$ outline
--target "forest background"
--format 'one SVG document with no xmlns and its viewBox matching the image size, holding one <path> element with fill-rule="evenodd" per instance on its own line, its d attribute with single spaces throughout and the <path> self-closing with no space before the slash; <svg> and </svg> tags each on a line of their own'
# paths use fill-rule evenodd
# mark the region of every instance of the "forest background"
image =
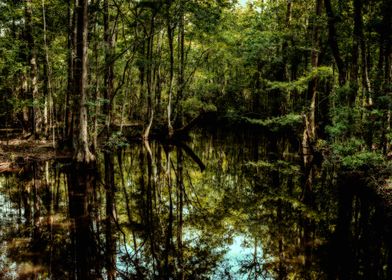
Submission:
<svg viewBox="0 0 392 280">
<path fill-rule="evenodd" d="M 138 137 L 145 139 L 156 137 L 171 139 L 187 134 L 197 123 L 213 123 L 218 126 L 243 125 L 282 132 L 295 131 L 301 138 L 303 153 L 331 155 L 346 167 L 355 169 L 384 164 L 391 150 L 391 75 L 392 5 L 386 0 L 359 0 L 345 1 L 323 0 L 275 0 L 271 1 L 189 0 L 126 1 L 118 0 L 43 0 L 5 1 L 0 2 L 0 123 L 3 128 L 20 128 L 25 138 L 48 139 L 57 147 L 72 149 L 76 161 L 93 162 L 101 139 L 104 147 L 121 146 L 127 138 Z"/>
</svg>

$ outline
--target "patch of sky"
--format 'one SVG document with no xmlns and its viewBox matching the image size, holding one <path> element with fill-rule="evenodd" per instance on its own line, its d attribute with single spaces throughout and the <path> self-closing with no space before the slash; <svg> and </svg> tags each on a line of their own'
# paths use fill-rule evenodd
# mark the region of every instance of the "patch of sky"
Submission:
<svg viewBox="0 0 392 280">
<path fill-rule="evenodd" d="M 243 235 L 238 235 L 233 237 L 233 241 L 228 247 L 220 266 L 211 279 L 234 279 L 243 280 L 252 278 L 251 275 L 252 271 L 246 271 L 243 266 L 249 266 L 246 264 L 254 259 L 254 247 L 246 246 L 246 241 L 247 237 Z M 258 261 L 261 263 L 261 267 L 264 263 L 262 246 L 258 246 L 257 251 L 258 251 L 257 256 Z M 263 275 L 262 279 L 271 280 L 269 279 L 273 279 L 267 275 Z"/>
</svg>

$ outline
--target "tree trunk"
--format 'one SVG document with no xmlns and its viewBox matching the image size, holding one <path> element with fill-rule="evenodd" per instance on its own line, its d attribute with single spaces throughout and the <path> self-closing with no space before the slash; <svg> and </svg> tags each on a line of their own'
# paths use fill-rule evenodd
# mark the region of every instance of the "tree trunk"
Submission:
<svg viewBox="0 0 392 280">
<path fill-rule="evenodd" d="M 311 61 L 312 70 L 316 70 L 319 65 L 319 59 L 320 37 L 320 27 L 318 21 L 321 15 L 322 7 L 322 0 L 316 0 L 316 4 L 315 11 L 316 19 L 313 24 L 312 44 Z M 317 109 L 318 97 L 317 92 L 318 78 L 314 77 L 310 82 L 309 91 L 309 97 L 311 98 L 310 109 L 310 114 L 309 118 L 310 128 L 311 135 L 310 136 L 312 141 L 315 141 L 316 137 L 317 137 L 316 132 L 316 125 L 317 127 L 316 121 Z"/>
<path fill-rule="evenodd" d="M 106 199 L 106 227 L 105 232 L 106 242 L 105 246 L 106 252 L 105 251 L 106 261 L 107 279 L 112 280 L 116 279 L 116 241 L 114 235 L 115 233 L 113 229 L 114 225 L 114 221 L 118 218 L 116 217 L 115 196 L 115 181 L 114 177 L 115 173 L 114 168 L 114 162 L 113 155 L 109 153 L 105 152 L 104 156 L 105 170 L 105 177 Z"/>
<path fill-rule="evenodd" d="M 36 139 L 41 132 L 42 128 L 42 114 L 39 105 L 38 77 L 38 72 L 36 52 L 34 39 L 33 34 L 32 11 L 32 0 L 25 0 L 25 18 L 26 32 L 25 37 L 27 44 L 28 50 L 27 48 L 28 56 L 27 56 L 30 67 L 30 77 L 28 87 L 29 94 L 32 98 L 33 104 L 31 123 L 32 132 Z"/>
<path fill-rule="evenodd" d="M 53 105 L 54 106 L 52 93 L 51 82 L 51 70 L 49 60 L 49 53 L 47 41 L 46 13 L 45 0 L 42 0 L 43 24 L 43 31 L 44 45 L 45 53 L 44 76 L 44 85 L 45 107 L 45 137 L 49 137 L 50 132 L 52 132 L 52 137 L 53 147 L 55 147 L 55 128 L 54 124 L 55 120 L 54 111 Z"/>
<path fill-rule="evenodd" d="M 367 107 L 372 105 L 371 90 L 371 85 L 369 77 L 369 69 L 368 65 L 369 63 L 367 55 L 367 45 L 364 37 L 363 30 L 362 31 L 360 35 L 361 61 L 362 83 L 362 91 L 363 105 Z"/>
<path fill-rule="evenodd" d="M 290 78 L 289 72 L 288 61 L 288 39 L 285 39 L 282 46 L 283 66 L 283 80 L 286 81 Z M 290 28 L 290 26 L 292 14 L 292 0 L 287 0 L 287 5 L 286 12 L 285 23 L 286 33 Z"/>
<path fill-rule="evenodd" d="M 75 91 L 78 98 L 78 110 L 76 113 L 76 121 L 75 123 L 78 127 L 74 134 L 74 149 L 75 151 L 74 158 L 79 162 L 89 163 L 95 160 L 94 156 L 90 151 L 88 143 L 88 129 L 87 102 L 87 94 L 86 89 L 88 77 L 88 53 L 87 55 L 88 47 L 88 0 L 79 0 L 76 10 L 77 23 L 76 50 L 75 72 L 74 76 L 75 80 Z"/>
<path fill-rule="evenodd" d="M 184 223 L 183 219 L 184 197 L 185 194 L 183 178 L 183 152 L 181 148 L 177 146 L 177 171 L 176 175 L 177 179 L 177 219 L 178 223 L 177 230 L 177 247 L 178 253 L 177 251 L 178 265 L 178 279 L 183 280 L 185 276 L 184 270 L 183 255 L 183 223 Z"/>
<path fill-rule="evenodd" d="M 384 71 L 383 94 L 385 96 L 390 96 L 392 91 L 391 84 L 392 66 L 391 68 L 392 40 L 392 21 L 391 17 L 392 9 L 391 5 L 389 1 L 384 1 L 384 7 L 383 22 L 385 35 L 384 40 Z M 391 106 L 389 102 L 385 106 L 385 111 L 383 119 L 383 144 L 382 142 L 383 153 L 386 154 L 390 151 L 390 145 L 387 136 L 390 132 L 391 124 L 390 126 L 391 118 Z"/>
<path fill-rule="evenodd" d="M 173 32 L 170 13 L 170 10 L 171 0 L 167 1 L 167 11 L 166 18 L 167 28 L 167 32 L 169 48 L 170 61 L 169 80 L 169 96 L 167 108 L 167 117 L 168 133 L 169 137 L 173 135 L 173 129 L 171 121 L 172 105 L 173 82 L 174 76 L 174 57 L 173 36 Z"/>
<path fill-rule="evenodd" d="M 310 99 L 310 105 L 309 112 L 304 115 L 304 130 L 303 134 L 302 145 L 304 160 L 305 168 L 307 168 L 311 165 L 313 148 L 312 147 L 315 142 L 317 137 L 316 130 L 317 122 L 316 124 L 317 107 L 318 97 L 317 92 L 318 78 L 314 77 L 309 83 L 308 92 L 308 99 Z M 319 55 L 320 35 L 320 27 L 318 23 L 318 19 L 321 15 L 322 7 L 322 0 L 316 0 L 315 11 L 315 21 L 313 22 L 312 41 L 311 62 L 312 70 L 316 70 L 318 66 Z"/>
<path fill-rule="evenodd" d="M 146 69 L 147 94 L 147 119 L 148 123 L 143 133 L 143 139 L 148 139 L 150 130 L 152 126 L 154 115 L 153 101 L 154 69 L 153 63 L 154 57 L 154 43 L 155 21 L 155 13 L 153 12 L 151 16 L 150 22 L 150 26 L 149 31 L 147 43 L 147 55 L 146 53 L 148 63 Z"/>
<path fill-rule="evenodd" d="M 358 82 L 359 62 L 358 64 L 359 56 L 359 50 L 360 42 L 362 38 L 361 33 L 362 35 L 362 0 L 354 0 L 354 27 L 353 38 L 352 57 L 352 61 L 350 75 L 350 90 L 348 98 L 348 104 L 351 108 L 354 106 L 357 93 L 359 87 Z"/>
<path fill-rule="evenodd" d="M 95 66 L 95 74 L 94 89 L 94 93 L 93 98 L 95 101 L 95 111 L 93 119 L 93 151 L 97 151 L 98 141 L 98 125 L 99 127 L 98 121 L 100 110 L 100 102 L 98 101 L 100 96 L 99 81 L 99 58 L 98 45 L 99 41 L 95 40 L 93 49 Z M 97 34 L 97 18 L 95 18 L 94 25 L 94 34 Z"/>
<path fill-rule="evenodd" d="M 23 131 L 23 135 L 27 135 L 30 131 L 30 121 L 29 121 L 31 116 L 30 112 L 30 108 L 26 105 L 24 105 L 22 109 L 22 121 Z M 27 100 L 31 98 L 28 91 L 28 86 L 27 77 L 23 72 L 20 77 L 20 95 L 27 99 Z"/>
<path fill-rule="evenodd" d="M 180 10 L 179 30 L 178 35 L 178 64 L 177 95 L 177 101 L 176 99 L 177 107 L 177 122 L 179 127 L 182 127 L 184 125 L 182 104 L 184 84 L 185 58 L 184 48 L 185 32 L 184 12 L 183 1 L 180 5 L 181 12 Z"/>
<path fill-rule="evenodd" d="M 110 26 L 110 16 L 109 5 L 108 0 L 104 0 L 104 30 L 105 52 L 105 75 L 104 79 L 105 81 L 104 92 L 104 96 L 105 102 L 103 106 L 103 113 L 105 117 L 105 124 L 107 136 L 108 138 L 110 135 L 111 111 L 112 104 L 111 99 L 112 101 L 113 90 L 114 68 L 113 56 L 114 44 L 114 40 L 113 31 Z"/>
<path fill-rule="evenodd" d="M 334 13 L 332 9 L 331 2 L 330 0 L 324 0 L 325 8 L 328 19 L 328 38 L 329 44 L 331 49 L 338 69 L 339 75 L 339 85 L 342 86 L 345 84 L 346 80 L 346 69 L 343 61 L 340 55 L 339 46 L 338 47 L 336 28 L 335 24 L 336 22 L 336 18 Z"/>
<path fill-rule="evenodd" d="M 78 1 L 78 0 L 68 0 L 68 36 L 67 40 L 68 54 L 67 84 L 66 97 L 65 103 L 64 128 L 63 135 L 64 139 L 71 139 L 73 134 L 72 117 L 72 111 L 70 110 L 73 105 L 73 98 L 75 94 L 74 68 L 75 49 L 76 37 L 76 18 L 75 11 Z M 72 5 L 71 1 L 74 3 L 74 11 L 72 11 Z"/>
</svg>

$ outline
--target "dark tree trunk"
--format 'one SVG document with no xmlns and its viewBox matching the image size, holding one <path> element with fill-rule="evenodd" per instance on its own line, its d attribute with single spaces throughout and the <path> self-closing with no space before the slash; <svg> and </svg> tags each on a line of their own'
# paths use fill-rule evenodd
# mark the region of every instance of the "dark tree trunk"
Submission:
<svg viewBox="0 0 392 280">
<path fill-rule="evenodd" d="M 166 12 L 167 36 L 169 48 L 170 61 L 169 80 L 169 95 L 167 109 L 167 119 L 168 131 L 169 137 L 173 135 L 173 129 L 171 121 L 172 113 L 172 96 L 173 90 L 174 68 L 174 57 L 173 36 L 173 30 L 170 12 L 171 0 L 168 0 L 167 3 Z"/>
<path fill-rule="evenodd" d="M 94 266 L 100 258 L 97 250 L 98 246 L 95 240 L 95 236 L 92 231 L 92 225 L 91 200 L 93 195 L 94 187 L 96 183 L 95 170 L 86 169 L 84 164 L 80 165 L 72 165 L 67 176 L 68 193 L 69 211 L 69 217 L 73 220 L 70 229 L 70 233 L 73 249 L 72 251 L 73 255 L 73 266 L 74 274 L 69 275 L 70 279 L 97 279 L 94 269 Z"/>
<path fill-rule="evenodd" d="M 183 175 L 183 152 L 181 148 L 177 148 L 177 174 L 176 172 L 177 180 L 177 219 L 178 223 L 177 230 L 177 247 L 178 269 L 178 279 L 183 280 L 185 276 L 184 274 L 183 251 L 183 223 L 184 223 L 183 219 L 184 197 L 185 193 Z"/>
<path fill-rule="evenodd" d="M 88 53 L 87 55 L 88 47 L 88 0 L 79 0 L 78 4 L 76 7 L 77 27 L 76 42 L 76 54 L 74 78 L 75 78 L 75 91 L 77 98 L 77 105 L 76 120 L 75 124 L 77 125 L 78 129 L 74 131 L 74 148 L 75 152 L 74 157 L 78 162 L 82 162 L 89 163 L 95 160 L 94 156 L 90 151 L 88 141 L 88 127 L 87 104 L 87 94 L 86 90 L 88 77 Z"/>
<path fill-rule="evenodd" d="M 75 50 L 76 36 L 76 17 L 75 10 L 79 0 L 68 0 L 68 34 L 67 41 L 68 53 L 67 86 L 65 105 L 64 128 L 63 135 L 64 139 L 72 139 L 73 135 L 73 116 L 71 108 L 74 108 L 75 83 L 74 76 L 74 59 L 76 54 Z M 74 10 L 72 10 L 72 5 L 72 1 Z"/>
<path fill-rule="evenodd" d="M 304 115 L 304 129 L 302 141 L 302 145 L 304 160 L 304 164 L 306 169 L 310 168 L 312 164 L 313 156 L 312 157 L 313 150 L 313 146 L 315 142 L 317 137 L 316 130 L 317 123 L 316 123 L 318 96 L 317 92 L 318 78 L 314 77 L 309 83 L 308 90 L 308 97 L 310 104 L 309 112 Z M 315 13 L 316 19 L 313 23 L 312 40 L 311 62 L 312 70 L 316 70 L 319 64 L 320 31 L 320 27 L 317 19 L 321 16 L 322 6 L 322 0 L 316 0 Z"/>
<path fill-rule="evenodd" d="M 311 65 L 313 70 L 317 69 L 319 65 L 320 33 L 320 27 L 318 23 L 318 19 L 321 15 L 322 7 L 322 0 L 316 0 L 316 6 L 315 10 L 316 18 L 315 22 L 313 24 L 312 46 L 311 59 Z M 317 110 L 318 96 L 317 94 L 318 78 L 316 77 L 311 80 L 309 87 L 309 91 L 310 105 L 310 117 L 309 119 L 311 136 L 312 142 L 317 138 L 316 131 L 316 120 Z"/>
<path fill-rule="evenodd" d="M 46 9 L 45 2 L 46 1 L 42 0 L 43 25 L 43 34 L 45 55 L 44 72 L 44 88 L 45 106 L 44 117 L 45 125 L 44 127 L 45 131 L 45 135 L 48 139 L 52 132 L 52 138 L 53 148 L 55 145 L 55 125 L 54 127 L 55 119 L 53 97 L 52 92 L 51 79 L 52 73 L 50 65 L 49 56 L 49 51 L 47 39 L 47 32 L 46 13 Z"/>
<path fill-rule="evenodd" d="M 354 107 L 355 101 L 359 86 L 358 86 L 359 58 L 359 51 L 360 43 L 362 36 L 362 0 L 354 0 L 354 26 L 353 39 L 352 58 L 350 76 L 350 90 L 348 98 L 348 103 L 350 107 Z"/>
<path fill-rule="evenodd" d="M 330 0 L 324 0 L 325 8 L 328 19 L 328 38 L 329 44 L 331 49 L 338 69 L 339 75 L 339 85 L 342 86 L 346 83 L 346 68 L 340 54 L 337 38 L 336 25 L 336 17 L 332 9 L 331 2 Z"/>
<path fill-rule="evenodd" d="M 105 168 L 105 174 L 106 196 L 106 227 L 105 231 L 106 243 L 106 269 L 108 273 L 108 279 L 112 280 L 116 279 L 116 241 L 114 236 L 115 232 L 113 228 L 116 217 L 115 204 L 115 191 L 114 170 L 113 155 L 105 152 L 104 156 Z"/>
<path fill-rule="evenodd" d="M 113 91 L 114 69 L 113 55 L 114 45 L 114 36 L 112 28 L 110 26 L 110 16 L 109 5 L 108 0 L 104 0 L 104 30 L 105 52 L 105 75 L 104 79 L 105 81 L 104 92 L 104 96 L 105 102 L 103 106 L 103 113 L 105 117 L 105 123 L 107 135 L 109 138 L 110 131 L 111 115 L 112 99 Z"/>
<path fill-rule="evenodd" d="M 288 38 L 285 39 L 282 46 L 283 66 L 283 80 L 286 81 L 290 78 L 289 72 L 288 59 Z M 289 30 L 291 21 L 292 13 L 292 0 L 287 0 L 287 4 L 285 22 L 285 26 L 286 30 Z"/>
<path fill-rule="evenodd" d="M 179 127 L 182 127 L 184 125 L 183 114 L 182 104 L 184 83 L 185 57 L 184 48 L 185 32 L 184 13 L 183 8 L 183 4 L 181 1 L 180 7 L 181 11 L 180 12 L 179 26 L 178 39 L 178 72 L 177 87 L 178 85 L 176 102 L 177 116 L 177 122 Z"/>
</svg>

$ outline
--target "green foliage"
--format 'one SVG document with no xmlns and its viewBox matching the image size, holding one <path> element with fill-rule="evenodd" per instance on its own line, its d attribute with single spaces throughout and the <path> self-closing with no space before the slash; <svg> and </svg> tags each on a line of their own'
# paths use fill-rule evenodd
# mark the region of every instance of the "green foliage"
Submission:
<svg viewBox="0 0 392 280">
<path fill-rule="evenodd" d="M 288 127 L 295 128 L 302 124 L 302 116 L 297 114 L 287 114 L 287 115 L 271 118 L 264 120 L 248 118 L 249 117 L 243 117 L 243 119 L 246 123 L 257 126 L 264 127 L 271 129 L 273 131 L 277 131 Z"/>
<path fill-rule="evenodd" d="M 282 203 L 292 211 L 300 213 L 304 218 L 317 222 L 323 221 L 327 218 L 325 214 L 323 215 L 313 209 L 301 201 L 295 198 L 286 195 L 282 195 L 278 196 L 276 195 L 272 195 L 274 196 L 266 196 L 262 198 L 264 199 L 259 200 L 259 203 L 263 203 L 264 204 L 273 202 L 274 203 Z"/>
<path fill-rule="evenodd" d="M 108 60 L 113 63 L 113 94 L 110 98 L 113 124 L 126 123 L 146 124 L 147 112 L 154 111 L 153 128 L 165 126 L 170 91 L 173 119 L 183 112 L 185 121 L 196 117 L 202 112 L 214 112 L 228 122 L 275 131 L 303 128 L 303 112 L 309 112 L 311 99 L 309 85 L 315 86 L 318 97 L 315 117 L 317 134 L 327 142 L 318 142 L 317 148 L 328 150 L 331 143 L 333 152 L 346 165 L 361 166 L 360 161 L 368 157 L 370 161 L 375 162 L 365 151 L 385 149 L 392 136 L 387 118 L 391 102 L 390 85 L 385 58 L 379 57 L 388 42 L 383 40 L 390 37 L 385 28 L 389 14 L 384 11 L 388 1 L 382 1 L 370 9 L 369 3 L 362 3 L 362 32 L 368 51 L 365 70 L 363 59 L 354 60 L 354 9 L 352 2 L 332 2 L 332 8 L 336 14 L 336 38 L 340 55 L 346 69 L 344 85 L 338 85 L 339 68 L 328 40 L 329 25 L 325 13 L 316 14 L 316 1 L 251 1 L 241 6 L 236 0 L 202 1 L 143 1 L 119 2 L 109 7 L 109 24 L 113 34 L 113 48 L 110 52 L 105 39 L 102 2 L 96 1 L 90 5 L 88 85 L 88 115 L 90 123 L 96 119 L 100 128 L 106 118 L 101 110 L 109 101 L 102 98 L 106 85 Z M 52 89 L 54 124 L 60 136 L 64 130 L 65 102 L 68 98 L 71 108 L 76 99 L 68 86 L 69 30 L 68 1 L 49 0 L 45 4 L 45 27 L 50 69 L 46 69 L 46 48 L 43 37 L 44 25 L 42 2 L 32 2 L 31 35 L 26 22 L 25 1 L 2 1 L 0 8 L 0 73 L 1 115 L 21 123 L 22 109 L 43 108 L 45 103 L 43 93 L 49 77 Z M 27 59 L 32 51 L 37 55 L 39 97 L 32 100 L 30 63 Z M 107 144 L 109 148 L 122 146 L 122 135 L 113 134 Z M 28 34 L 33 38 L 35 50 L 28 50 Z M 314 54 L 318 55 L 318 67 L 313 67 Z M 317 28 L 319 38 L 313 38 L 314 32 Z M 169 33 L 173 44 L 169 45 Z M 359 45 L 359 54 L 364 52 Z M 374 103 L 369 102 L 370 95 Z"/>
<path fill-rule="evenodd" d="M 278 81 L 268 82 L 269 89 L 272 90 L 277 89 L 286 92 L 293 92 L 291 91 L 304 92 L 308 87 L 308 83 L 312 80 L 316 78 L 322 81 L 329 79 L 333 77 L 333 71 L 331 67 L 323 66 L 319 67 L 318 67 L 305 76 L 302 77 L 297 80 L 288 82 L 284 82 Z"/>
<path fill-rule="evenodd" d="M 18 98 L 14 97 L 10 97 L 7 101 L 11 106 L 13 110 L 15 113 L 19 113 L 22 112 L 23 108 L 26 107 L 33 107 L 33 101 L 30 99 L 26 99 L 22 100 Z"/>
<path fill-rule="evenodd" d="M 366 170 L 370 168 L 376 168 L 385 165 L 385 160 L 382 154 L 378 152 L 374 151 L 370 151 L 366 150 L 366 146 L 363 140 L 354 137 L 349 139 L 342 142 L 336 143 L 332 145 L 333 158 L 339 163 L 341 163 L 342 167 L 349 170 Z"/>
<path fill-rule="evenodd" d="M 247 170 L 258 173 L 260 171 L 269 172 L 274 171 L 278 171 L 280 174 L 285 175 L 293 175 L 298 174 L 299 171 L 300 173 L 300 167 L 290 162 L 285 161 L 281 160 L 276 160 L 278 161 L 274 162 L 260 160 L 256 162 L 249 162 L 244 164 L 244 168 Z"/>
<path fill-rule="evenodd" d="M 188 117 L 193 118 L 197 117 L 201 112 L 216 112 L 217 110 L 216 106 L 213 104 L 209 103 L 205 103 L 201 101 L 197 98 L 196 97 L 192 97 L 182 102 L 183 109 L 185 113 Z"/>
<path fill-rule="evenodd" d="M 341 161 L 344 168 L 352 170 L 367 170 L 370 168 L 374 168 L 383 166 L 385 164 L 385 160 L 382 154 L 375 152 L 363 151 L 361 151 L 354 154 L 345 156 L 346 157 L 341 158 Z"/>
<path fill-rule="evenodd" d="M 110 151 L 111 151 L 115 150 L 119 148 L 123 148 L 129 146 L 129 142 L 127 140 L 120 131 L 119 131 L 111 134 L 110 138 L 105 142 L 103 146 L 103 150 Z"/>
<path fill-rule="evenodd" d="M 351 108 L 347 106 L 339 106 L 331 110 L 332 124 L 327 126 L 326 130 L 333 139 L 338 140 L 343 140 L 349 137 L 354 133 L 359 132 L 363 130 L 363 122 L 361 121 L 361 117 L 364 112 L 363 109 L 355 107 L 356 108 Z"/>
<path fill-rule="evenodd" d="M 335 154 L 341 157 L 349 156 L 354 154 L 364 149 L 365 145 L 364 141 L 360 139 L 356 138 L 351 138 L 341 143 L 335 143 L 331 146 Z"/>
</svg>

